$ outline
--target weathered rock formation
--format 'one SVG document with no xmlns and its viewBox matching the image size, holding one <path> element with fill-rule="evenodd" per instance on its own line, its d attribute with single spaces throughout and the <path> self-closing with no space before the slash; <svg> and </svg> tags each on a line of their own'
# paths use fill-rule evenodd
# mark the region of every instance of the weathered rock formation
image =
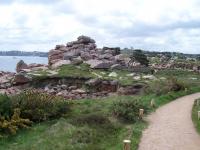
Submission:
<svg viewBox="0 0 200 150">
<path fill-rule="evenodd" d="M 57 45 L 54 50 L 50 50 L 49 55 L 49 65 L 53 67 L 51 68 L 56 68 L 64 64 L 76 64 L 78 65 L 82 63 L 86 63 L 90 65 L 91 68 L 96 69 L 106 69 L 111 68 L 111 66 L 116 69 L 120 68 L 120 69 L 128 63 L 129 59 L 128 57 L 124 57 L 124 55 L 120 54 L 120 48 L 114 48 L 104 47 L 101 49 L 96 47 L 95 40 L 94 40 L 87 36 L 79 36 L 77 40 L 77 41 L 70 42 L 65 45 Z"/>
<path fill-rule="evenodd" d="M 64 97 L 67 99 L 76 99 L 91 98 L 95 98 L 107 96 L 111 93 L 116 93 L 119 85 L 118 81 L 107 80 L 103 80 L 98 78 L 95 79 L 70 77 L 60 78 L 56 78 L 40 79 L 42 80 L 34 82 L 36 85 L 37 89 L 40 89 L 47 93 Z"/>
<path fill-rule="evenodd" d="M 17 63 L 16 67 L 16 71 L 17 73 L 21 71 L 23 69 L 28 69 L 28 65 L 22 60 L 21 60 Z"/>
<path fill-rule="evenodd" d="M 19 73 L 17 73 L 12 80 L 12 84 L 17 85 L 28 83 L 33 79 L 26 74 L 21 72 Z"/>
<path fill-rule="evenodd" d="M 15 73 L 7 72 L 0 71 L 0 94 L 1 94 L 13 95 L 19 93 L 21 91 L 20 87 L 13 87 L 11 81 L 14 77 L 15 75 Z"/>
<path fill-rule="evenodd" d="M 152 68 L 160 70 L 163 69 L 178 69 L 187 70 L 191 70 L 197 72 L 199 72 L 200 74 L 200 66 L 196 64 L 191 63 L 177 62 L 168 62 L 170 63 L 156 64 L 152 64 Z"/>
<path fill-rule="evenodd" d="M 17 63 L 16 67 L 16 71 L 17 73 L 22 72 L 27 72 L 39 70 L 44 70 L 48 69 L 48 65 L 42 64 L 33 63 L 28 65 L 29 64 L 27 64 L 22 60 L 21 60 Z"/>
</svg>

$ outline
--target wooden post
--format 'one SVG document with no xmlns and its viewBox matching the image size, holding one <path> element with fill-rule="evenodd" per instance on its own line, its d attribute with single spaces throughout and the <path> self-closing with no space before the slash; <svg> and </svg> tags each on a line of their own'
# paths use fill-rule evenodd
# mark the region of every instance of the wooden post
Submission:
<svg viewBox="0 0 200 150">
<path fill-rule="evenodd" d="M 152 99 L 150 105 L 152 106 L 150 107 L 155 107 L 155 101 L 156 100 Z"/>
<path fill-rule="evenodd" d="M 131 141 L 129 140 L 125 140 L 123 141 L 124 145 L 123 150 L 130 150 L 131 148 Z"/>
<path fill-rule="evenodd" d="M 198 111 L 198 120 L 200 120 L 200 111 Z"/>
<path fill-rule="evenodd" d="M 185 88 L 185 92 L 189 91 L 187 90 L 189 89 Z"/>
<path fill-rule="evenodd" d="M 143 118 L 144 110 L 145 109 L 139 109 L 139 118 L 142 119 Z"/>
<path fill-rule="evenodd" d="M 198 107 L 200 103 L 200 99 L 197 99 L 196 104 Z"/>
</svg>

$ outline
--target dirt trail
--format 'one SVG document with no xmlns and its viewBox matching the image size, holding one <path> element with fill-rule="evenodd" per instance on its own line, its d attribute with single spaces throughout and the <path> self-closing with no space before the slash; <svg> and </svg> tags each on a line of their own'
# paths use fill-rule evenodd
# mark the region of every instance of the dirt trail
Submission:
<svg viewBox="0 0 200 150">
<path fill-rule="evenodd" d="M 195 129 L 192 122 L 191 117 L 192 106 L 194 102 L 194 100 L 200 97 L 200 93 L 196 93 L 198 94 L 194 94 L 180 98 L 168 104 L 163 106 L 156 111 L 156 112 L 152 114 L 147 118 L 150 124 L 148 128 L 143 132 L 143 135 L 139 146 L 139 150 L 200 150 L 200 137 L 195 130 Z"/>
</svg>

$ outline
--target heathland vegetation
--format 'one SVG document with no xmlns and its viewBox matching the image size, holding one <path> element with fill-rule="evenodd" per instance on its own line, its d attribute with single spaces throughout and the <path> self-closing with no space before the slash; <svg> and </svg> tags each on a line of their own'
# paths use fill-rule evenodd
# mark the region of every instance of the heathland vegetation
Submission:
<svg viewBox="0 0 200 150">
<path fill-rule="evenodd" d="M 105 47 L 102 49 L 96 49 L 95 41 L 88 37 L 82 36 L 77 39 L 79 40 L 67 44 L 67 46 L 61 45 L 57 45 L 55 49 L 50 51 L 49 56 L 49 66 L 35 65 L 28 65 L 21 61 L 17 67 L 17 73 L 12 74 L 4 73 L 1 74 L 1 86 L 0 91 L 2 94 L 0 97 L 0 136 L 0 149 L 20 150 L 33 149 L 47 150 L 55 149 L 62 150 L 66 149 L 75 150 L 105 150 L 109 149 L 122 150 L 122 141 L 125 139 L 130 139 L 132 149 L 137 149 L 142 132 L 146 128 L 148 124 L 139 114 L 140 109 L 144 109 L 144 116 L 152 112 L 157 108 L 179 97 L 200 91 L 199 60 L 184 59 L 179 63 L 180 58 L 170 57 L 158 54 L 154 55 L 146 54 L 143 51 L 137 50 L 129 54 L 122 53 L 119 48 L 111 48 Z M 194 64 L 189 62 L 195 62 Z"/>
</svg>

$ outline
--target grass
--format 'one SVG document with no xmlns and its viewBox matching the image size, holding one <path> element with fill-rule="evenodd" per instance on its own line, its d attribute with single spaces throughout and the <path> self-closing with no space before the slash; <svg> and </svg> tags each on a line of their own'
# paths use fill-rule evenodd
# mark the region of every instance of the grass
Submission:
<svg viewBox="0 0 200 150">
<path fill-rule="evenodd" d="M 70 65 L 64 65 L 60 67 L 58 72 L 58 76 L 63 77 L 94 77 L 94 76 L 91 72 L 89 66 L 86 64 L 82 64 L 78 66 Z"/>
<path fill-rule="evenodd" d="M 100 78 L 108 80 L 118 80 L 121 85 L 130 85 L 136 82 L 133 78 L 133 77 L 129 75 L 132 72 L 125 70 L 115 70 L 101 69 L 97 69 L 95 70 L 90 68 L 89 65 L 82 63 L 84 64 L 82 64 L 78 66 L 70 64 L 71 65 L 65 65 L 61 66 L 58 70 L 58 74 L 54 76 L 62 78 L 65 77 L 77 77 L 94 78 Z M 34 80 L 45 79 L 47 76 L 48 78 L 48 71 L 39 70 L 31 73 L 36 74 L 38 75 L 30 75 L 32 76 Z M 118 75 L 116 77 L 110 76 L 108 75 L 113 72 L 114 72 Z"/>
<path fill-rule="evenodd" d="M 5 138 L 0 140 L 0 149 L 17 150 L 24 150 L 28 149 L 35 150 L 37 149 L 42 150 L 49 150 L 54 149 L 63 150 L 67 149 L 72 150 L 77 150 L 81 149 L 88 150 L 92 149 L 99 150 L 109 149 L 110 150 L 122 150 L 122 141 L 127 138 L 131 132 L 131 139 L 132 143 L 131 146 L 133 150 L 136 150 L 139 143 L 142 132 L 147 126 L 147 123 L 143 121 L 139 121 L 133 124 L 122 122 L 114 118 L 110 113 L 109 109 L 113 102 L 120 99 L 127 100 L 131 100 L 135 98 L 142 98 L 145 105 L 149 105 L 151 99 L 154 98 L 156 102 L 156 107 L 163 105 L 171 101 L 176 98 L 200 90 L 197 88 L 190 91 L 181 91 L 176 93 L 174 92 L 163 95 L 159 97 L 153 94 L 149 95 L 134 97 L 136 96 L 115 96 L 106 98 L 99 100 L 91 100 L 93 99 L 85 100 L 73 101 L 73 110 L 69 116 L 56 120 L 44 122 L 40 124 L 36 124 L 29 130 L 23 130 L 19 131 L 17 135 L 11 137 Z M 74 123 L 74 120 L 81 118 L 84 118 L 84 116 L 90 116 L 97 113 L 104 116 L 109 119 L 109 122 L 104 123 L 100 125 L 93 123 Z M 148 113 L 156 110 L 152 108 Z"/>
<path fill-rule="evenodd" d="M 146 115 L 152 112 L 157 108 L 179 97 L 200 91 L 200 87 L 193 84 L 189 78 L 192 76 L 197 76 L 197 80 L 199 83 L 199 77 L 195 73 L 187 72 L 177 72 L 176 70 L 168 72 L 162 71 L 155 74 L 156 78 L 163 77 L 169 77 L 170 75 L 174 75 L 181 79 L 190 83 L 190 89 L 177 92 L 170 92 L 159 96 L 153 93 L 146 94 L 135 96 L 115 96 L 98 99 L 94 99 L 76 100 L 72 101 L 72 109 L 71 113 L 64 117 L 56 120 L 48 121 L 38 124 L 34 124 L 32 128 L 28 130 L 23 130 L 19 131 L 17 135 L 4 138 L 0 139 L 0 149 L 4 150 L 50 150 L 52 149 L 65 150 L 121 150 L 123 147 L 123 140 L 129 138 L 130 138 L 131 142 L 131 149 L 136 150 L 140 141 L 140 138 L 144 129 L 148 126 L 147 122 L 141 121 L 137 121 L 135 124 L 124 122 L 115 118 L 111 113 L 110 109 L 114 101 L 125 100 L 141 99 L 144 106 L 149 106 L 152 99 L 154 99 L 156 104 L 156 108 L 150 108 L 146 113 Z M 68 66 L 63 66 L 64 70 L 61 69 L 60 75 L 78 75 L 79 70 L 74 69 L 78 72 L 72 72 L 65 71 L 71 68 Z M 86 68 L 83 67 L 81 72 L 85 75 L 94 76 L 87 71 L 87 65 Z M 101 74 L 102 71 L 107 72 L 102 74 L 105 77 L 107 77 L 108 72 L 101 70 L 97 70 L 96 73 Z M 128 72 L 119 72 L 120 76 L 125 76 Z M 149 81 L 148 84 L 152 84 L 153 81 Z"/>
<path fill-rule="evenodd" d="M 199 134 L 200 134 L 200 120 L 198 120 L 198 111 L 200 111 L 200 105 L 197 105 L 197 100 L 196 100 L 193 106 L 192 113 L 192 120 L 196 129 Z"/>
</svg>

